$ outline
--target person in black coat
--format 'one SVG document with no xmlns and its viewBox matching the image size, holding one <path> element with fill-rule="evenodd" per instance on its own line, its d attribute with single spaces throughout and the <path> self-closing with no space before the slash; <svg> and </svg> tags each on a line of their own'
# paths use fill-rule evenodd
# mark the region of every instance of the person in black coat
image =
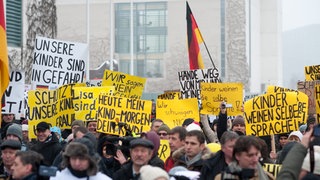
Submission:
<svg viewBox="0 0 320 180">
<path fill-rule="evenodd" d="M 126 164 L 120 169 L 113 174 L 113 180 L 138 180 L 140 175 L 140 168 L 145 165 L 147 165 L 152 156 L 153 152 L 154 145 L 153 144 L 150 140 L 140 138 L 138 139 L 131 140 L 130 145 L 130 152 L 131 162 L 130 162 Z"/>
<path fill-rule="evenodd" d="M 44 122 L 40 122 L 36 127 L 37 137 L 37 141 L 32 145 L 30 149 L 39 153 L 44 157 L 44 164 L 49 166 L 52 165 L 53 162 L 55 158 L 60 152 L 62 149 L 61 145 L 59 142 L 59 140 L 55 134 L 50 131 L 50 127 L 48 123 Z"/>
<path fill-rule="evenodd" d="M 231 163 L 233 159 L 232 160 L 233 147 L 235 143 L 239 136 L 238 134 L 232 131 L 226 131 L 221 137 L 220 144 L 221 142 L 221 150 L 220 150 L 212 157 L 204 161 L 201 171 L 200 180 L 214 179 L 216 175 L 220 173 L 225 170 L 229 163 Z"/>
</svg>

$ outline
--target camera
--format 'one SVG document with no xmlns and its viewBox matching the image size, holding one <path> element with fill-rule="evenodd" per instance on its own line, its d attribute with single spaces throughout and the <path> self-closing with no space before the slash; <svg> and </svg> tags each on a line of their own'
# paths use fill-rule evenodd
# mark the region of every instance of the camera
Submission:
<svg viewBox="0 0 320 180">
<path fill-rule="evenodd" d="M 49 177 L 54 176 L 56 176 L 56 172 L 58 171 L 58 168 L 54 166 L 47 166 L 41 165 L 39 168 L 38 174 L 41 176 Z"/>
</svg>

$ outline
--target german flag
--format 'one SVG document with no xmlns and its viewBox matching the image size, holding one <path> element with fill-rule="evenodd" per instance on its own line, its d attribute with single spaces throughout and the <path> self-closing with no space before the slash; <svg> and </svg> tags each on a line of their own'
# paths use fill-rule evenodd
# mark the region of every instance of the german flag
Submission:
<svg viewBox="0 0 320 180">
<path fill-rule="evenodd" d="M 5 22 L 4 9 L 3 0 L 0 0 L 0 98 L 2 98 L 5 91 L 9 83 L 9 68 L 7 46 L 6 31 L 5 26 Z M 0 114 L 1 116 L 1 112 L 0 110 Z"/>
<path fill-rule="evenodd" d="M 189 62 L 190 70 L 199 69 L 204 69 L 204 66 L 202 58 L 200 51 L 199 44 L 203 43 L 203 39 L 191 10 L 189 6 L 188 2 L 186 2 L 186 10 L 187 28 L 188 44 Z"/>
</svg>

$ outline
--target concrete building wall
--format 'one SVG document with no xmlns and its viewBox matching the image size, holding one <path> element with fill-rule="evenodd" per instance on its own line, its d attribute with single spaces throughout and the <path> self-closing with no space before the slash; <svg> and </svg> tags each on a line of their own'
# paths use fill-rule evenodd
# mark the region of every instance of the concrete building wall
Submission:
<svg viewBox="0 0 320 180">
<path fill-rule="evenodd" d="M 226 13 L 230 12 L 226 17 L 226 24 L 229 28 L 226 32 L 226 50 L 227 70 L 226 81 L 232 81 L 243 82 L 246 86 L 247 91 L 259 93 L 264 90 L 264 85 L 273 84 L 282 85 L 281 32 L 281 1 L 273 0 L 226 0 Z M 166 2 L 168 3 L 168 37 L 167 52 L 163 54 L 165 66 L 165 74 L 163 78 L 151 78 L 147 80 L 146 92 L 161 92 L 165 90 L 179 89 L 177 71 L 189 70 L 186 31 L 185 0 L 171 0 Z M 94 69 L 110 58 L 110 3 L 131 2 L 128 0 L 89 0 L 90 4 L 90 69 Z M 210 53 L 216 66 L 220 69 L 220 38 L 221 34 L 220 29 L 220 0 L 188 0 L 189 3 Z M 87 25 L 86 0 L 56 0 L 57 16 L 57 39 L 69 41 L 82 42 L 86 42 Z M 27 1 L 23 1 L 23 29 L 26 35 L 28 24 L 26 16 L 27 10 Z M 205 67 L 210 68 L 212 64 L 206 52 L 202 52 Z M 248 17 L 248 11 L 250 5 L 252 16 Z M 244 76 L 238 76 L 230 72 L 237 72 Z M 19 55 L 19 48 L 15 48 L 15 53 Z M 18 59 L 14 61 L 23 62 L 23 58 Z M 133 2 L 144 2 L 146 1 L 136 0 Z M 17 68 L 25 67 L 17 64 Z M 157 0 L 148 0 L 148 2 L 153 1 Z M 24 42 L 26 41 L 24 34 Z"/>
</svg>

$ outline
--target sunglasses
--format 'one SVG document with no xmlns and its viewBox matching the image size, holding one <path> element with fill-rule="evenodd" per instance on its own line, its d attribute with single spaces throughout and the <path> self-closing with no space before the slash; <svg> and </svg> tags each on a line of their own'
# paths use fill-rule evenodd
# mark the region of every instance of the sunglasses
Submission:
<svg viewBox="0 0 320 180">
<path fill-rule="evenodd" d="M 158 133 L 159 136 L 167 136 L 169 134 L 165 133 Z"/>
</svg>

